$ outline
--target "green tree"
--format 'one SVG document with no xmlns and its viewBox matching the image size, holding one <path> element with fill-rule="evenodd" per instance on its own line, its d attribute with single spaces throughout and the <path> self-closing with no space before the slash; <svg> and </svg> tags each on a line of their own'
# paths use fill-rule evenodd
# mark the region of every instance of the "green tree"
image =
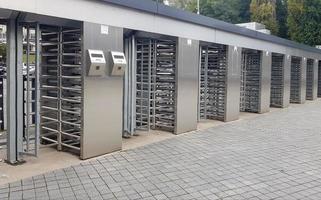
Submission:
<svg viewBox="0 0 321 200">
<path fill-rule="evenodd" d="M 239 7 L 240 13 L 239 15 L 240 21 L 238 22 L 242 23 L 249 22 L 251 19 L 250 6 L 251 0 L 243 0 L 239 1 Z"/>
<path fill-rule="evenodd" d="M 247 22 L 249 19 L 249 14 L 248 9 L 249 11 L 250 0 L 200 0 L 200 13 L 203 15 L 217 19 L 232 23 L 236 23 Z M 197 1 L 195 0 L 185 0 L 187 3 L 185 7 L 185 9 L 193 12 L 197 12 Z"/>
<path fill-rule="evenodd" d="M 214 18 L 228 22 L 233 23 L 237 23 L 248 22 L 250 19 L 250 13 L 249 9 L 251 0 L 200 0 L 200 11 L 202 15 Z M 195 13 L 197 12 L 197 0 L 167 0 L 171 6 Z M 154 0 L 152 1 L 158 1 Z"/>
<path fill-rule="evenodd" d="M 276 15 L 276 0 L 252 0 L 250 7 L 251 16 L 251 20 L 257 22 L 261 23 L 265 25 L 267 29 L 271 30 L 271 33 L 277 35 L 279 30 L 279 27 Z"/>
<path fill-rule="evenodd" d="M 163 3 L 165 1 L 163 0 L 152 0 L 160 3 Z"/>
<path fill-rule="evenodd" d="M 276 17 L 279 24 L 279 27 L 278 36 L 285 38 L 288 38 L 287 18 L 287 0 L 276 0 Z"/>
<path fill-rule="evenodd" d="M 290 39 L 313 46 L 321 43 L 321 0 L 288 0 L 288 11 L 287 24 L 288 26 Z"/>
</svg>

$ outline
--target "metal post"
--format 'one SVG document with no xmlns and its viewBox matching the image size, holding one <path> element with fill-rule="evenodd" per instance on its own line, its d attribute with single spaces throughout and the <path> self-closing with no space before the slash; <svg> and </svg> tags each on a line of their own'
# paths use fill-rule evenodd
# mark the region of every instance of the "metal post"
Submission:
<svg viewBox="0 0 321 200">
<path fill-rule="evenodd" d="M 201 75 L 202 71 L 202 47 L 200 47 L 199 50 L 199 61 L 198 65 L 199 63 L 198 70 L 198 122 L 201 121 L 201 79 L 202 73 Z"/>
<path fill-rule="evenodd" d="M 200 0 L 197 0 L 197 14 L 200 15 Z"/>
<path fill-rule="evenodd" d="M 135 38 L 136 37 L 132 36 L 131 49 L 132 47 L 131 53 L 132 57 L 131 62 L 131 80 L 132 84 L 131 91 L 131 111 L 132 115 L 131 122 L 131 134 L 134 134 L 134 132 L 136 128 L 136 53 L 135 46 L 136 48 Z"/>
<path fill-rule="evenodd" d="M 260 85 L 259 110 L 258 112 L 260 113 L 264 113 L 269 112 L 270 108 L 270 103 L 271 83 L 271 68 L 272 56 L 271 52 L 264 51 L 262 52 L 261 61 L 261 68 L 260 73 L 261 71 L 260 78 Z"/>
<path fill-rule="evenodd" d="M 7 24 L 7 108 L 7 157 L 6 162 L 13 164 L 17 164 L 18 160 L 18 156 L 16 138 L 17 138 L 16 131 L 16 92 L 15 94 L 16 86 L 16 50 L 15 46 L 16 42 L 16 28 L 15 19 L 10 19 Z"/>
<path fill-rule="evenodd" d="M 234 46 L 228 46 L 228 53 L 227 64 L 226 85 L 225 109 L 225 114 L 224 121 L 228 122 L 229 121 L 237 120 L 239 118 L 240 108 L 241 79 L 242 55 L 242 48 Z"/>
<path fill-rule="evenodd" d="M 29 88 L 30 81 L 29 83 L 30 77 L 30 70 L 29 72 L 30 64 L 30 59 L 29 61 L 30 53 L 30 40 L 29 42 L 30 36 L 30 25 L 27 25 L 26 27 L 27 31 L 26 42 L 27 42 L 26 61 L 26 67 L 27 65 L 26 74 L 27 78 L 26 83 L 26 100 L 25 98 L 26 111 L 25 130 L 26 147 L 26 151 L 29 152 L 30 140 L 30 131 L 29 129 L 30 123 L 29 119 L 30 115 L 30 109 L 29 105 L 30 97 L 30 86 Z"/>
<path fill-rule="evenodd" d="M 19 154 L 23 152 L 23 141 L 24 135 L 23 137 L 24 127 L 23 123 L 24 121 L 24 112 L 23 107 L 24 103 L 23 92 L 23 83 L 24 85 L 23 76 L 23 28 L 18 19 L 16 26 L 17 27 L 16 32 L 16 48 L 17 54 L 16 59 L 16 95 L 17 111 L 16 109 L 17 114 L 16 117 L 17 123 L 16 121 L 17 131 L 17 150 Z"/>
<path fill-rule="evenodd" d="M 306 74 L 307 66 L 307 58 L 305 57 L 303 57 L 301 62 L 300 77 L 301 81 L 300 82 L 300 97 L 299 102 L 300 104 L 304 104 L 306 101 L 306 78 L 307 72 Z"/>
<path fill-rule="evenodd" d="M 39 24 L 36 24 L 35 33 L 35 43 L 36 47 L 35 60 L 35 102 L 36 105 L 35 113 L 35 156 L 38 156 L 39 147 L 40 139 L 40 41 L 40 29 Z"/>
</svg>

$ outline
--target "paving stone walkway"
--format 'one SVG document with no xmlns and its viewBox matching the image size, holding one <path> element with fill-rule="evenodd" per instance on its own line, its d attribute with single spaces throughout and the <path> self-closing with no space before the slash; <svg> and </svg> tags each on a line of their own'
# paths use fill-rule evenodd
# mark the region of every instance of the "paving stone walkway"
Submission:
<svg viewBox="0 0 321 200">
<path fill-rule="evenodd" d="M 89 162 L 37 176 L 7 185 L 0 186 L 0 199 L 64 199 L 68 200 L 77 199 L 116 199 L 120 200 L 133 199 L 179 199 L 183 200 L 194 199 L 222 199 L 226 200 L 231 199 L 255 199 L 259 200 L 272 199 L 290 200 L 295 199 L 321 199 L 321 100 L 300 106 L 271 113 L 247 120 L 242 120 L 199 132 L 184 135 L 136 149 L 117 153 Z"/>
</svg>

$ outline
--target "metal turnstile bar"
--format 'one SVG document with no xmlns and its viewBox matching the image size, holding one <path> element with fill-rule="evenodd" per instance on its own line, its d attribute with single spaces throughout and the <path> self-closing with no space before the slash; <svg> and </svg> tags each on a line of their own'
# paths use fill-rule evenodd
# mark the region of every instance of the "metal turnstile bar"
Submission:
<svg viewBox="0 0 321 200">
<path fill-rule="evenodd" d="M 271 90 L 270 105 L 276 107 L 282 107 L 283 105 L 284 91 L 283 93 L 284 87 L 284 55 L 282 54 L 273 53 L 272 55 L 271 78 Z"/>
</svg>

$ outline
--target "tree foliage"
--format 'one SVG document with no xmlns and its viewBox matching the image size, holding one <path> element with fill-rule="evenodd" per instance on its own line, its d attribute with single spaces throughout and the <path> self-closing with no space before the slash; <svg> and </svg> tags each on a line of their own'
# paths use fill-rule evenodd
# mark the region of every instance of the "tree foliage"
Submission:
<svg viewBox="0 0 321 200">
<path fill-rule="evenodd" d="M 278 36 L 285 38 L 288 38 L 288 34 L 287 19 L 287 0 L 276 0 L 276 18 L 278 22 L 279 26 Z"/>
<path fill-rule="evenodd" d="M 321 44 L 321 1 L 317 0 L 288 0 L 288 12 L 287 23 L 289 30 L 289 35 L 291 39 L 299 42 L 311 45 Z"/>
<path fill-rule="evenodd" d="M 278 34 L 279 28 L 279 27 L 276 14 L 276 0 L 252 0 L 250 7 L 251 16 L 251 20 L 257 22 L 261 23 L 265 25 L 267 29 L 271 30 L 272 35 L 273 34 Z"/>
<path fill-rule="evenodd" d="M 321 0 L 200 0 L 200 13 L 206 16 L 232 23 L 240 23 L 254 21 L 264 24 L 267 28 L 271 30 L 272 34 L 285 38 L 289 38 L 292 40 L 314 46 L 314 45 L 321 44 Z M 197 13 L 197 0 L 157 0 L 160 2 L 168 1 L 170 5 L 175 7 Z"/>
<path fill-rule="evenodd" d="M 250 1 L 252 0 L 200 0 L 200 13 L 203 15 L 221 20 L 232 23 L 236 23 L 247 22 L 250 18 L 249 9 Z M 197 13 L 197 1 L 195 0 L 171 0 L 174 1 L 173 5 L 179 8 L 182 8 L 189 11 Z"/>
</svg>

